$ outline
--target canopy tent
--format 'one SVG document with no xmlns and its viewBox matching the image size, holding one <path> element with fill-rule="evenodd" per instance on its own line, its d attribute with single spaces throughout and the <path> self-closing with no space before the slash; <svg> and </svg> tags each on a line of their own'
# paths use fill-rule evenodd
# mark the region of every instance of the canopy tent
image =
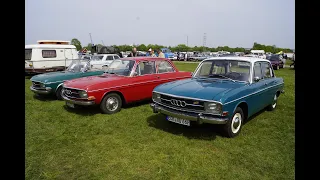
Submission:
<svg viewBox="0 0 320 180">
<path fill-rule="evenodd" d="M 283 51 L 281 51 L 276 54 L 283 54 Z"/>
</svg>

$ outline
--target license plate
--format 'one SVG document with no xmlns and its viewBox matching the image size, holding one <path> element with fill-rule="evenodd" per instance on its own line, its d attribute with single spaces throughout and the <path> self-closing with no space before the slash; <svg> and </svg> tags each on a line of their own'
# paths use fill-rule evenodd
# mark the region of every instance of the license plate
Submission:
<svg viewBox="0 0 320 180">
<path fill-rule="evenodd" d="M 167 120 L 175 123 L 181 124 L 186 126 L 190 126 L 190 121 L 188 120 L 178 118 L 169 116 L 167 116 Z"/>
<path fill-rule="evenodd" d="M 66 102 L 66 105 L 69 107 L 74 108 L 74 104 L 70 103 L 71 102 Z"/>
</svg>

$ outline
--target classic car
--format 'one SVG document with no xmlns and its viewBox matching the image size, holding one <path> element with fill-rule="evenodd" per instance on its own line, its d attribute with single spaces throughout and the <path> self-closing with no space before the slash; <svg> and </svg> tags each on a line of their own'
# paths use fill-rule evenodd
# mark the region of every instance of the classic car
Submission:
<svg viewBox="0 0 320 180">
<path fill-rule="evenodd" d="M 281 69 L 279 68 L 284 68 L 284 63 L 281 59 L 279 55 L 270 55 L 269 57 L 268 55 L 266 59 L 270 61 L 272 65 L 272 67 L 276 70 Z"/>
<path fill-rule="evenodd" d="M 98 55 L 94 55 L 91 57 L 91 61 L 90 63 L 92 68 L 95 68 L 104 69 L 108 67 L 114 59 L 118 59 L 120 58 L 119 55 L 115 54 L 96 54 Z"/>
<path fill-rule="evenodd" d="M 79 105 L 81 106 L 100 105 L 101 112 L 107 114 L 112 114 L 120 111 L 122 105 L 136 101 L 147 99 L 151 99 L 153 88 L 160 84 L 180 79 L 191 78 L 191 72 L 180 72 L 169 59 L 153 57 L 128 57 L 114 60 L 108 67 L 103 75 L 76 79 L 64 82 L 63 86 L 62 95 L 63 99 L 66 101 L 66 105 L 73 108 Z"/>
<path fill-rule="evenodd" d="M 184 125 L 190 126 L 190 122 L 202 124 L 203 123 L 222 124 L 227 137 L 234 137 L 238 135 L 241 130 L 244 121 L 267 106 L 270 111 L 276 108 L 278 98 L 284 87 L 284 82 L 282 78 L 276 77 L 270 62 L 266 59 L 246 57 L 215 57 L 204 60 L 200 63 L 193 74 L 192 78 L 162 84 L 156 87 L 153 91 L 152 97 L 153 101 L 150 105 L 154 113 L 160 112 L 165 115 L 167 120 Z"/>
<path fill-rule="evenodd" d="M 66 70 L 67 71 L 61 71 L 42 74 L 34 76 L 30 79 L 32 82 L 32 86 L 30 86 L 31 91 L 35 93 L 40 95 L 53 94 L 59 99 L 61 99 L 61 93 L 63 81 L 77 78 L 90 76 L 99 75 L 103 74 L 105 72 L 101 69 L 90 68 L 90 61 L 86 60 L 75 59 L 77 60 L 73 60 Z"/>
</svg>

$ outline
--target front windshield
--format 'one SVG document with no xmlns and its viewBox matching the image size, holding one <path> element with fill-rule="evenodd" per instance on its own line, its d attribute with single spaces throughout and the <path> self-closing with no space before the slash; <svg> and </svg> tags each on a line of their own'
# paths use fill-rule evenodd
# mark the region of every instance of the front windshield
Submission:
<svg viewBox="0 0 320 180">
<path fill-rule="evenodd" d="M 242 81 L 249 82 L 250 76 L 250 62 L 235 60 L 208 60 L 199 65 L 199 68 L 197 68 L 197 71 L 193 77 L 196 78 L 216 78 L 235 81 Z"/>
<path fill-rule="evenodd" d="M 94 61 L 98 61 L 103 59 L 103 56 L 95 55 L 91 57 L 91 60 Z"/>
<path fill-rule="evenodd" d="M 108 67 L 105 72 L 105 73 L 121 75 L 125 76 L 129 76 L 133 67 L 135 63 L 136 62 L 132 60 L 128 60 L 116 59 L 117 60 L 113 60 L 113 61 Z"/>
<path fill-rule="evenodd" d="M 88 70 L 89 66 L 88 64 L 90 63 L 86 60 L 82 60 L 78 59 L 79 60 L 73 60 L 69 66 L 68 65 L 67 71 L 72 72 L 83 72 L 87 70 Z"/>
</svg>

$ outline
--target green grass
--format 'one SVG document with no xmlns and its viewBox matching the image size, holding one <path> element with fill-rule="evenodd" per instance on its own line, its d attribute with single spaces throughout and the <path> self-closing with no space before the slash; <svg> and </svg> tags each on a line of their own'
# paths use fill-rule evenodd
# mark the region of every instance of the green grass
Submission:
<svg viewBox="0 0 320 180">
<path fill-rule="evenodd" d="M 275 71 L 276 75 L 284 78 L 286 92 L 280 96 L 276 110 L 272 112 L 264 111 L 253 118 L 245 124 L 239 136 L 233 139 L 226 138 L 220 135 L 219 126 L 207 125 L 187 127 L 167 122 L 162 115 L 153 113 L 147 102 L 128 106 L 116 114 L 112 115 L 101 114 L 98 108 L 84 108 L 73 110 L 65 109 L 65 103 L 51 98 L 45 99 L 36 97 L 29 89 L 31 83 L 29 79 L 25 79 L 26 136 L 25 138 L 26 148 L 25 175 L 26 179 L 113 179 L 180 179 L 282 179 L 294 179 L 295 165 L 295 145 L 294 141 L 295 127 L 295 71 L 288 68 Z M 180 70 L 193 71 L 198 63 L 179 63 L 175 63 Z"/>
</svg>

